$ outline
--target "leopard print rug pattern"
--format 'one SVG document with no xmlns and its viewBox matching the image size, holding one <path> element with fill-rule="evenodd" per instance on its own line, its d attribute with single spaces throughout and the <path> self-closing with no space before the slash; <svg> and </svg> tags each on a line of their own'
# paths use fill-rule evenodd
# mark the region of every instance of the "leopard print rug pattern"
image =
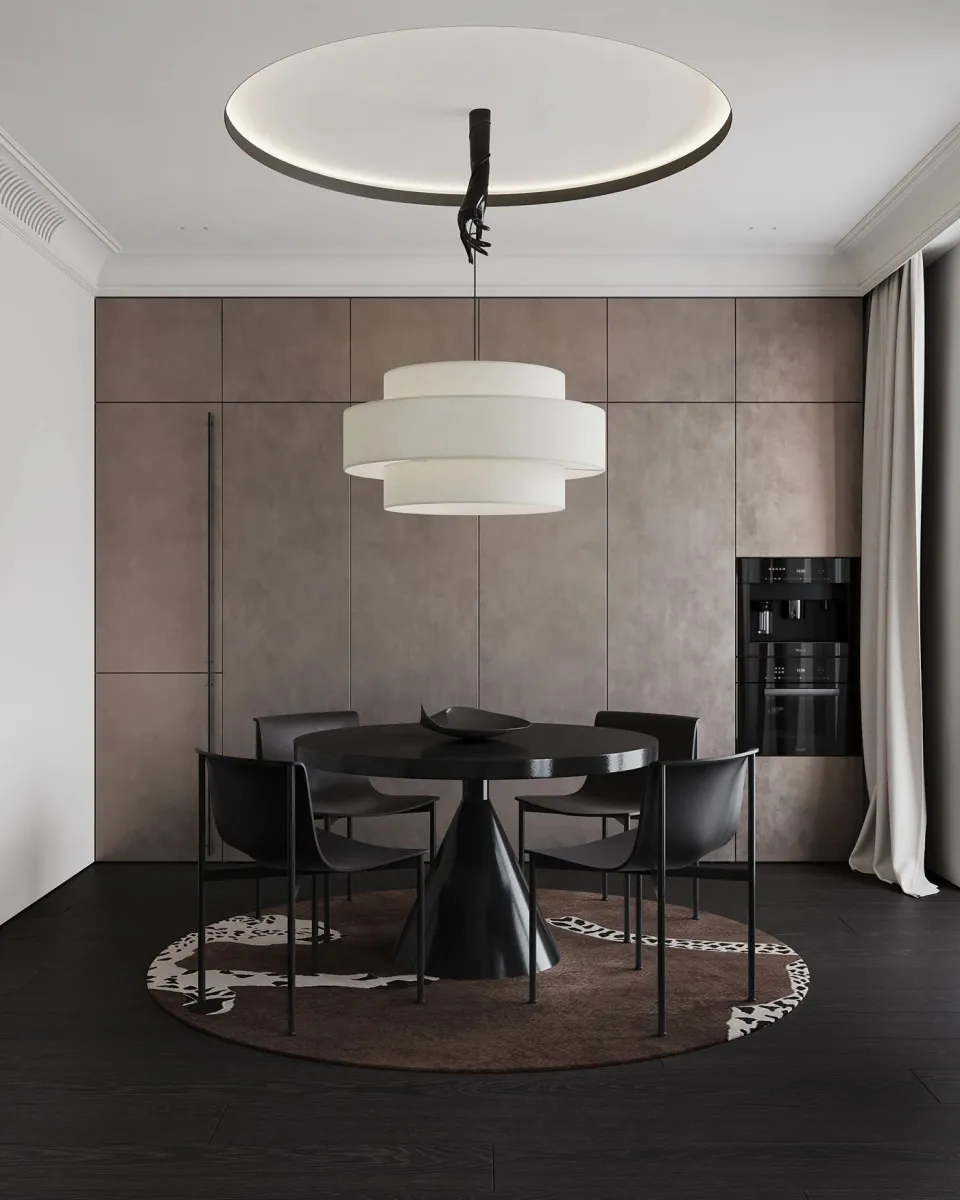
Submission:
<svg viewBox="0 0 960 1200">
<path fill-rule="evenodd" d="M 152 961 L 147 974 L 148 990 L 177 993 L 185 998 L 184 1008 L 195 1007 L 198 994 L 197 971 L 188 972 L 180 963 L 197 952 L 197 933 L 191 933 L 171 944 Z M 228 943 L 252 945 L 285 944 L 287 936 L 287 920 L 284 914 L 268 914 L 261 917 L 240 915 L 207 926 L 207 943 Z M 287 975 L 266 972 L 212 969 L 206 971 L 206 999 L 219 1005 L 207 1014 L 214 1016 L 229 1012 L 235 1005 L 236 989 L 244 987 L 287 987 Z M 346 974 L 315 973 L 296 976 L 296 988 L 335 987 L 359 989 L 409 987 L 416 986 L 416 975 L 375 976 L 368 973 Z M 310 920 L 296 920 L 296 940 L 298 944 L 310 944 L 312 934 Z M 330 940 L 339 940 L 342 934 L 331 928 Z M 428 977 L 426 983 L 431 984 L 437 981 Z"/>
<path fill-rule="evenodd" d="M 728 1041 L 747 1035 L 785 1016 L 799 1005 L 808 993 L 810 980 L 809 967 L 792 948 L 781 943 L 756 943 L 756 954 L 791 957 L 797 960 L 786 964 L 786 970 L 792 987 L 789 993 L 772 1001 L 734 1007 L 727 1022 Z M 548 918 L 548 924 L 567 931 L 612 942 L 624 943 L 624 931 L 606 927 L 575 916 Z M 732 941 L 667 938 L 666 948 L 724 953 L 747 954 L 748 946 L 746 941 Z M 657 947 L 657 936 L 644 935 L 642 941 L 644 946 Z"/>
</svg>

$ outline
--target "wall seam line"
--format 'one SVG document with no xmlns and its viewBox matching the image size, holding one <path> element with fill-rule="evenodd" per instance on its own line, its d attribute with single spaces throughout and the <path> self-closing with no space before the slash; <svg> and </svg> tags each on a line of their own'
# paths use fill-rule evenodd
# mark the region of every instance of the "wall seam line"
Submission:
<svg viewBox="0 0 960 1200">
<path fill-rule="evenodd" d="M 347 479 L 347 647 L 347 709 L 352 710 L 353 701 L 352 688 L 352 512 L 352 476 L 348 474 Z M 352 309 L 354 300 L 351 296 L 347 302 L 348 326 L 347 350 L 348 354 L 348 374 L 347 407 L 352 407 Z"/>
</svg>

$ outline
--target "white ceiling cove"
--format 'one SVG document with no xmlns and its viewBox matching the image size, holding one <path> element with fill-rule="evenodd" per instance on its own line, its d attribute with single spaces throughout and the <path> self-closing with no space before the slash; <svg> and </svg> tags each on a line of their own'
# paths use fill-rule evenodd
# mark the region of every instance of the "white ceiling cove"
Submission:
<svg viewBox="0 0 960 1200">
<path fill-rule="evenodd" d="M 383 202 L 326 191 L 272 172 L 243 154 L 224 129 L 224 105 L 244 78 L 287 55 L 335 41 L 394 30 L 483 24 L 576 32 L 640 46 L 682 61 L 714 81 L 733 106 L 733 130 L 712 155 L 678 175 L 620 194 L 539 207 L 491 208 L 493 254 L 479 269 L 484 291 L 603 294 L 820 293 L 861 291 L 960 216 L 960 5 L 956 0 L 807 0 L 802 4 L 747 0 L 490 0 L 481 7 L 459 0 L 138 0 L 1 0 L 0 16 L 0 152 L 102 243 L 105 260 L 98 285 L 102 292 L 460 292 L 471 285 L 452 209 Z M 598 81 L 570 64 L 566 121 L 544 120 L 543 163 L 552 170 L 569 146 L 608 147 L 610 130 L 624 128 L 622 110 L 601 125 Z M 526 73 L 502 72 L 468 105 L 492 109 L 491 176 L 497 181 L 497 116 L 531 94 L 530 84 L 549 65 L 532 60 Z M 380 67 L 377 79 L 356 73 L 342 99 L 345 121 L 352 105 L 383 105 L 383 128 L 400 146 L 410 118 L 401 94 L 391 105 Z M 464 94 L 447 95 L 440 80 L 420 90 L 419 103 L 464 108 Z M 467 174 L 467 111 L 463 112 L 463 181 Z"/>
</svg>

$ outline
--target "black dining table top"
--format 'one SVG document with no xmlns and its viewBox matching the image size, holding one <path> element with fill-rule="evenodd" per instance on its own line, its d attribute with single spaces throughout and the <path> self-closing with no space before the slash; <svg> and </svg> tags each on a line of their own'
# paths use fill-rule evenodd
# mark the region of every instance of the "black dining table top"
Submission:
<svg viewBox="0 0 960 1200">
<path fill-rule="evenodd" d="M 306 734 L 297 739 L 298 757 L 313 768 L 339 773 L 398 778 L 479 780 L 556 778 L 615 773 L 644 767 L 657 760 L 658 739 L 641 733 L 606 727 L 559 724 L 532 724 L 529 728 L 499 738 L 480 741 L 463 741 L 427 730 L 418 724 L 390 724 L 352 727 Z"/>
</svg>

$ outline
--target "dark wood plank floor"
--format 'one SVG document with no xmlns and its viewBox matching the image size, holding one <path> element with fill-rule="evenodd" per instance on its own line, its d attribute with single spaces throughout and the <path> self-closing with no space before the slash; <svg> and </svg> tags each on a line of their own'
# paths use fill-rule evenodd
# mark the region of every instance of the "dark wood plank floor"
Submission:
<svg viewBox="0 0 960 1200">
<path fill-rule="evenodd" d="M 144 971 L 155 951 L 193 927 L 193 871 L 184 866 L 102 865 L 88 870 L 0 929 L 0 1196 L 233 1200 L 314 1197 L 513 1197 L 518 1199 L 771 1200 L 956 1200 L 960 1195 L 960 890 L 945 888 L 938 897 L 914 901 L 842 867 L 764 866 L 760 871 L 761 926 L 789 941 L 812 966 L 812 994 L 795 1015 L 748 1039 L 688 1056 L 605 1070 L 488 1077 L 409 1074 L 332 1067 L 244 1050 L 192 1031 L 163 1014 L 145 994 Z M 737 916 L 744 899 L 737 886 L 706 885 L 705 907 Z M 216 917 L 248 907 L 249 890 L 224 884 L 214 901 Z"/>
</svg>

